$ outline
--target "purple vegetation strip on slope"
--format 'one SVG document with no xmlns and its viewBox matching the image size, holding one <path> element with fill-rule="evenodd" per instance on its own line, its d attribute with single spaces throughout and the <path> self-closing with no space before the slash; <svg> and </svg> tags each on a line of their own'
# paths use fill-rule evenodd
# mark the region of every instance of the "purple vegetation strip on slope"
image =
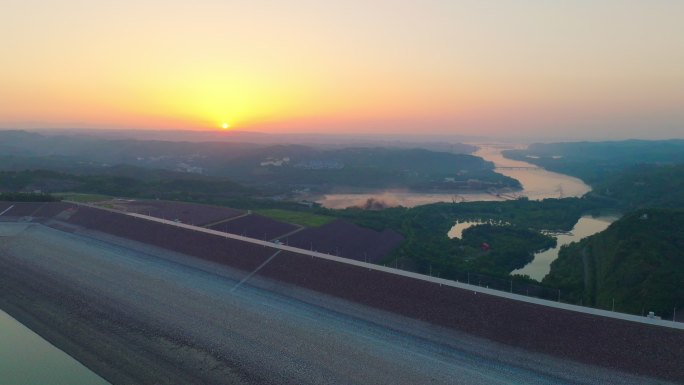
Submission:
<svg viewBox="0 0 684 385">
<path fill-rule="evenodd" d="M 4 212 L 14 204 L 13 202 L 5 201 L 0 201 L 0 213 L 2 213 Z"/>
<path fill-rule="evenodd" d="M 117 202 L 113 205 L 118 209 L 170 220 L 178 220 L 183 223 L 202 226 L 241 215 L 242 211 L 226 207 L 171 201 L 161 201 L 144 200 L 140 201 L 131 201 Z"/>
<path fill-rule="evenodd" d="M 252 214 L 209 227 L 214 230 L 263 240 L 270 240 L 284 235 L 300 228 L 300 227 L 287 223 L 278 221 L 264 216 L 253 214 Z"/>
<path fill-rule="evenodd" d="M 349 222 L 341 220 L 337 220 L 317 228 L 308 228 L 289 237 L 286 243 L 292 246 L 357 260 L 371 262 L 377 262 L 381 260 L 395 248 L 399 246 L 404 239 L 402 235 L 392 230 L 385 230 L 381 232 L 361 227 Z"/>
<path fill-rule="evenodd" d="M 41 217 L 50 218 L 55 216 L 65 210 L 71 207 L 75 207 L 75 205 L 73 204 L 61 202 L 0 202 L 0 213 L 4 212 L 3 217 L 23 217 L 27 216 L 32 217 Z"/>
<path fill-rule="evenodd" d="M 13 205 L 13 207 L 2 216 L 13 217 L 36 216 L 36 215 L 43 207 L 49 203 L 36 202 L 2 202 L 6 205 L 5 209 L 0 210 L 0 212 Z"/>
<path fill-rule="evenodd" d="M 69 223 L 121 237 L 149 244 L 215 262 L 221 263 L 244 270 L 253 270 L 274 252 L 269 248 L 218 236 L 190 230 L 104 210 L 80 206 L 75 214 L 69 219 Z"/>
<path fill-rule="evenodd" d="M 516 301 L 383 272 L 293 253 L 284 253 L 263 268 L 258 274 L 271 278 L 380 309 L 400 314 L 522 348 L 589 364 L 603 366 L 637 374 L 684 382 L 684 333 L 680 330 L 642 324 Z"/>
<path fill-rule="evenodd" d="M 68 208 L 76 209 L 77 206 L 73 204 L 61 202 L 53 202 L 49 203 L 45 203 L 38 211 L 36 211 L 34 215 L 38 217 L 53 217 L 61 213 L 65 210 L 70 209 Z"/>
</svg>

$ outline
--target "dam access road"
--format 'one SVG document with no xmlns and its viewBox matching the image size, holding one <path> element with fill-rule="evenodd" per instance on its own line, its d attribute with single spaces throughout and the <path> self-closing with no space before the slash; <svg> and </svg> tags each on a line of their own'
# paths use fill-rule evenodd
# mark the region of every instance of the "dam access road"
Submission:
<svg viewBox="0 0 684 385">
<path fill-rule="evenodd" d="M 238 272 L 193 260 L 182 255 L 121 240 L 61 232 L 38 224 L 0 223 L 3 240 L 0 252 L 3 308 L 76 357 L 112 383 L 321 384 L 405 384 L 428 383 L 457 384 L 609 384 L 644 384 L 650 380 L 595 367 L 566 362 L 422 324 L 399 316 L 375 311 L 271 282 L 237 286 L 241 280 Z M 327 301 L 325 308 L 316 304 Z"/>
</svg>

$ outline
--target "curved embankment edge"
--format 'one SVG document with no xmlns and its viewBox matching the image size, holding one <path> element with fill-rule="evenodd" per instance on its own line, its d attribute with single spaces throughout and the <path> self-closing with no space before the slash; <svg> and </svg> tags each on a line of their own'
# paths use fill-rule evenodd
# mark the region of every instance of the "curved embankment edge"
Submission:
<svg viewBox="0 0 684 385">
<path fill-rule="evenodd" d="M 68 224 L 142 242 L 231 266 L 249 273 L 259 269 L 256 275 L 277 280 L 361 304 L 525 349 L 565 359 L 651 377 L 684 382 L 684 367 L 679 364 L 684 358 L 684 334 L 680 323 L 650 319 L 532 298 L 338 257 L 303 249 L 206 229 L 138 214 L 125 213 L 86 205 L 69 205 L 76 214 L 67 219 L 51 216 Z M 282 251 L 267 264 L 263 263 L 277 251 Z"/>
</svg>

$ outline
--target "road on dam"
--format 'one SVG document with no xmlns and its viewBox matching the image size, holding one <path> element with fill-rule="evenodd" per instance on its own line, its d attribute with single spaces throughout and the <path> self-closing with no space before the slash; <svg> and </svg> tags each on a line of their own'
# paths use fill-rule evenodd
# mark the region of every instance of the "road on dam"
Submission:
<svg viewBox="0 0 684 385">
<path fill-rule="evenodd" d="M 112 383 L 220 384 L 638 384 L 662 382 L 528 352 L 305 290 L 169 251 L 89 231 L 63 232 L 35 223 L 0 223 L 0 307 Z"/>
</svg>

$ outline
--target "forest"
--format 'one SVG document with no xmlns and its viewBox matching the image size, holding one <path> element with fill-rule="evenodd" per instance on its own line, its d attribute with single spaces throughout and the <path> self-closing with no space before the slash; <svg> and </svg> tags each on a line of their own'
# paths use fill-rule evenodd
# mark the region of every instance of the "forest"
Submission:
<svg viewBox="0 0 684 385">
<path fill-rule="evenodd" d="M 542 283 L 563 289 L 570 301 L 600 308 L 641 315 L 653 311 L 664 318 L 671 318 L 674 309 L 682 309 L 684 305 L 684 228 L 684 209 L 643 209 L 629 213 L 606 230 L 561 249 L 558 259 L 552 263 L 551 272 Z"/>
</svg>

